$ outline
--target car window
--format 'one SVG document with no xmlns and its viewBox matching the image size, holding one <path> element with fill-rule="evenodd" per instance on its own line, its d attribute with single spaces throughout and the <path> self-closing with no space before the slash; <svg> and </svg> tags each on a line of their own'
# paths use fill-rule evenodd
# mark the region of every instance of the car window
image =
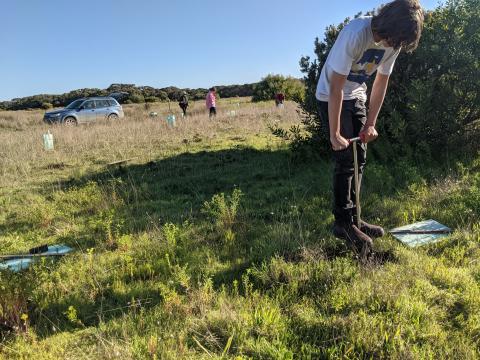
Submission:
<svg viewBox="0 0 480 360">
<path fill-rule="evenodd" d="M 84 106 L 85 109 L 95 109 L 95 106 L 94 101 L 90 100 L 92 101 L 86 101 L 83 106 Z"/>
<path fill-rule="evenodd" d="M 108 101 L 104 100 L 95 100 L 96 104 L 96 107 L 99 108 L 104 108 L 109 106 L 109 105 Z"/>
<path fill-rule="evenodd" d="M 118 106 L 118 104 L 115 100 L 111 99 L 109 99 L 108 102 L 110 105 L 111 106 Z"/>
<path fill-rule="evenodd" d="M 85 101 L 82 99 L 78 100 L 76 100 L 69 104 L 66 108 L 67 109 L 76 109 L 80 107 L 80 105 Z"/>
</svg>

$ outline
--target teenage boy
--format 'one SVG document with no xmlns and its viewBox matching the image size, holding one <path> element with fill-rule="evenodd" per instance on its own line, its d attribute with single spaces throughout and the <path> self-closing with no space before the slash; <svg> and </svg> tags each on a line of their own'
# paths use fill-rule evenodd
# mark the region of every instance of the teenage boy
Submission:
<svg viewBox="0 0 480 360">
<path fill-rule="evenodd" d="M 334 204 L 333 212 L 335 219 L 333 230 L 334 235 L 347 241 L 354 250 L 365 255 L 369 253 L 373 244 L 372 238 L 384 236 L 384 231 L 381 227 L 361 221 L 359 229 L 356 225 L 355 212 L 355 188 L 353 179 L 354 169 L 352 146 L 357 146 L 359 169 L 359 184 L 366 160 L 367 143 L 377 138 L 378 134 L 375 128 L 377 117 L 382 106 L 388 83 L 396 58 L 401 50 L 410 52 L 417 48 L 421 34 L 424 17 L 422 8 L 417 0 L 395 0 L 380 8 L 377 14 L 372 17 L 362 17 L 352 20 L 343 28 L 331 50 L 323 67 L 317 87 L 316 96 L 319 101 L 319 110 L 321 118 L 329 123 L 329 131 L 335 165 L 333 184 Z M 365 81 L 376 72 L 367 113 L 366 104 L 367 97 Z M 361 141 L 350 146 L 348 139 L 360 137 Z"/>
</svg>

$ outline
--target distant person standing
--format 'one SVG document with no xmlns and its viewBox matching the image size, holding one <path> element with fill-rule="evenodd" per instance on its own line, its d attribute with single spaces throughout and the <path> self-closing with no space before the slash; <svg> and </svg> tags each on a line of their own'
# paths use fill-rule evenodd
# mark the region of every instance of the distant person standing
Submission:
<svg viewBox="0 0 480 360">
<path fill-rule="evenodd" d="M 213 87 L 211 88 L 210 88 L 206 98 L 206 105 L 207 109 L 209 109 L 209 118 L 216 117 L 216 89 L 217 88 Z"/>
<path fill-rule="evenodd" d="M 189 105 L 188 103 L 188 99 L 187 92 L 185 91 L 183 91 L 181 96 L 180 97 L 179 101 L 179 105 L 183 112 L 183 113 L 184 118 L 187 114 L 186 112 Z"/>
<path fill-rule="evenodd" d="M 282 92 L 275 94 L 275 102 L 277 107 L 283 107 L 283 105 L 285 100 L 285 96 Z"/>
</svg>

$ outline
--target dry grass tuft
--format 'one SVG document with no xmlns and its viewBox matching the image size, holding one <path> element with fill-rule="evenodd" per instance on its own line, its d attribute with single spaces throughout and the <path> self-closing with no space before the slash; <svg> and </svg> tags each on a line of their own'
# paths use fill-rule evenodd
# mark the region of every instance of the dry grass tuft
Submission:
<svg viewBox="0 0 480 360">
<path fill-rule="evenodd" d="M 202 143 L 202 147 L 217 147 L 228 135 L 231 142 L 244 143 L 250 137 L 260 135 L 274 141 L 265 124 L 275 121 L 287 124 L 299 122 L 295 103 L 288 103 L 283 110 L 277 111 L 272 103 L 249 104 L 243 98 L 237 103 L 227 99 L 220 101 L 218 118 L 210 120 L 202 102 L 194 102 L 189 109 L 190 116 L 184 119 L 180 115 L 180 110 L 176 104 L 172 103 L 171 108 L 177 119 L 175 128 L 168 128 L 165 118 L 170 111 L 167 104 L 163 103 L 150 104 L 148 111 L 144 105 L 124 105 L 126 117 L 118 122 L 102 121 L 70 127 L 59 125 L 48 126 L 42 122 L 44 111 L 32 111 L 0 112 L 0 141 L 3 145 L 0 149 L 0 187 L 12 187 L 37 183 L 39 172 L 44 169 L 55 170 L 60 163 L 64 167 L 72 167 L 80 172 L 93 170 L 107 163 L 136 156 L 136 162 L 143 163 L 166 157 L 174 153 L 189 151 L 194 143 Z M 53 133 L 55 148 L 53 152 L 44 152 L 42 136 L 48 129 Z M 149 117 L 150 112 L 158 112 L 158 117 Z M 232 109 L 236 111 L 236 117 L 229 114 Z"/>
</svg>

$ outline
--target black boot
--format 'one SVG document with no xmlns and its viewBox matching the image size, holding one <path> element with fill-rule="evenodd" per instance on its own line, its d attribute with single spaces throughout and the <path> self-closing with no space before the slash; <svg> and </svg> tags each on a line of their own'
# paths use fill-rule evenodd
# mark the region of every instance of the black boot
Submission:
<svg viewBox="0 0 480 360">
<path fill-rule="evenodd" d="M 360 222 L 360 230 L 367 235 L 372 238 L 378 238 L 384 236 L 385 232 L 383 228 L 380 226 L 370 224 L 362 220 Z M 356 223 L 355 219 L 353 223 Z"/>
<path fill-rule="evenodd" d="M 356 254 L 360 255 L 361 259 L 366 259 L 372 251 L 373 242 L 371 238 L 360 230 L 357 226 L 352 223 L 339 221 L 335 221 L 333 229 L 333 234 L 338 238 L 346 240 L 348 244 Z"/>
</svg>

